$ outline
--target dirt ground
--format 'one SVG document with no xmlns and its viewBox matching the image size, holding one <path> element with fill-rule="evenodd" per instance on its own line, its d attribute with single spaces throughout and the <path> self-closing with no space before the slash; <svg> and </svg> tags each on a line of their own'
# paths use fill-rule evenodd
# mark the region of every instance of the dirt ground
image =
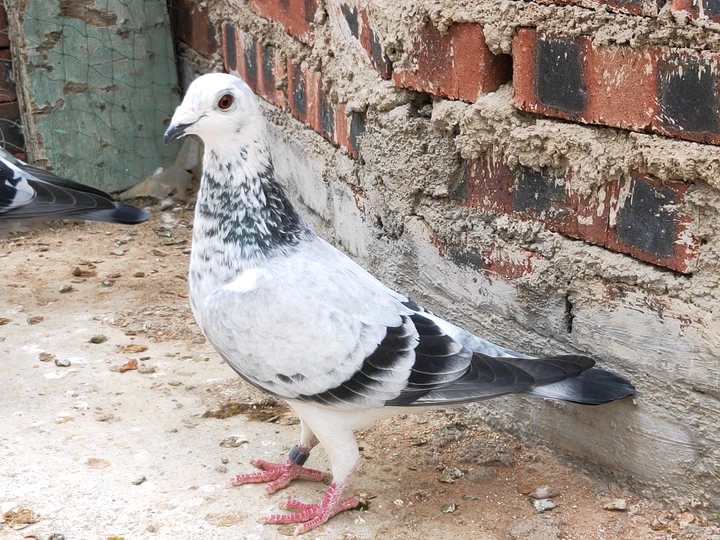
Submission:
<svg viewBox="0 0 720 540">
<path fill-rule="evenodd" d="M 54 223 L 0 238 L 0 534 L 1 540 L 266 539 L 286 537 L 293 528 L 261 525 L 256 518 L 278 510 L 278 503 L 288 496 L 317 501 L 325 486 L 301 481 L 268 498 L 260 485 L 227 487 L 232 473 L 252 470 L 251 457 L 282 461 L 298 435 L 297 420 L 289 409 L 243 384 L 204 340 L 194 322 L 187 303 L 186 278 L 192 216 L 189 207 L 171 207 L 162 211 L 155 205 L 151 221 L 138 227 L 120 227 L 97 223 Z M 340 515 L 305 537 L 327 539 L 434 539 L 469 538 L 485 540 L 720 538 L 720 529 L 689 508 L 672 508 L 642 499 L 619 486 L 591 476 L 541 447 L 526 446 L 470 417 L 462 408 L 394 418 L 358 435 L 362 461 L 348 489 L 369 499 L 369 509 Z M 551 500 L 555 508 L 538 513 L 530 495 Z M 321 450 L 316 450 L 307 465 L 327 469 L 327 460 Z M 605 505 L 625 507 L 620 510 L 606 510 Z"/>
</svg>

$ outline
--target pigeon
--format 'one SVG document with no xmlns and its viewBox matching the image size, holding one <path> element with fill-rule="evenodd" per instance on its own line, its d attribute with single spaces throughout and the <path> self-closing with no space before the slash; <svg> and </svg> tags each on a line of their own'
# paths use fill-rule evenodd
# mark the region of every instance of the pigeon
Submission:
<svg viewBox="0 0 720 540">
<path fill-rule="evenodd" d="M 353 260 L 316 235 L 297 212 L 285 194 L 274 172 L 269 133 L 258 99 L 240 77 L 216 72 L 193 80 L 164 135 L 164 143 L 193 133 L 204 141 L 203 173 L 196 203 L 189 271 L 189 301 L 198 326 L 226 363 L 245 381 L 287 402 L 301 420 L 301 437 L 282 464 L 253 459 L 252 463 L 262 471 L 238 474 L 231 484 L 265 482 L 268 495 L 288 485 L 293 479 L 329 480 L 324 472 L 303 467 L 312 449 L 320 443 L 330 459 L 332 480 L 319 503 L 309 504 L 292 498 L 283 504 L 291 513 L 269 515 L 264 522 L 275 524 L 296 524 L 295 535 L 314 529 L 339 512 L 357 507 L 362 501 L 357 497 L 341 497 L 360 455 L 353 430 L 365 428 L 382 419 L 404 412 L 468 403 L 514 393 L 595 406 L 633 395 L 635 387 L 622 377 L 595 367 L 592 359 L 575 354 L 536 359 L 494 344 L 445 320 L 381 283 Z"/>
<path fill-rule="evenodd" d="M 124 203 L 115 202 L 112 196 L 98 189 L 65 179 L 45 170 L 29 165 L 0 147 L 0 224 L 24 220 L 53 219 L 68 218 L 103 221 L 124 224 L 136 224 L 146 221 L 150 216 L 149 212 Z"/>
</svg>

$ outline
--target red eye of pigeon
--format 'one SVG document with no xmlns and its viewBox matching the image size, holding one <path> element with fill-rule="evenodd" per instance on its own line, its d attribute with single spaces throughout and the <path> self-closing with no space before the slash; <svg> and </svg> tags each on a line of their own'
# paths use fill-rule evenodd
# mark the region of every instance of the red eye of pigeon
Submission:
<svg viewBox="0 0 720 540">
<path fill-rule="evenodd" d="M 232 94 L 224 94 L 218 101 L 218 108 L 224 111 L 228 110 L 232 105 L 234 101 Z"/>
</svg>

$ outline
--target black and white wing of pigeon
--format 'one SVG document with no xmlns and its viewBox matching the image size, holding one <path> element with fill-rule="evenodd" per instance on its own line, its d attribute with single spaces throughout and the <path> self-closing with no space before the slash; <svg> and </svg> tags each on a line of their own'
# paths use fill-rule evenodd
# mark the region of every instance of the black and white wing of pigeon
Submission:
<svg viewBox="0 0 720 540">
<path fill-rule="evenodd" d="M 195 318 L 205 335 L 229 365 L 246 381 L 287 401 L 301 419 L 302 435 L 285 463 L 253 462 L 264 471 L 237 475 L 233 483 L 266 482 L 268 494 L 287 485 L 293 478 L 324 479 L 324 473 L 303 467 L 311 449 L 320 442 L 331 460 L 332 481 L 320 504 L 306 504 L 292 499 L 284 505 L 295 513 L 271 515 L 267 523 L 298 523 L 296 535 L 313 529 L 337 513 L 358 505 L 357 497 L 340 498 L 359 456 L 353 431 L 405 410 L 459 404 L 515 393 L 596 406 L 632 395 L 635 389 L 626 379 L 594 366 L 594 360 L 577 354 L 534 359 L 491 343 L 435 315 L 381 283 L 352 260 L 313 233 L 294 210 L 276 179 L 269 150 L 268 133 L 257 99 L 245 83 L 232 75 L 210 74 L 194 80 L 166 132 L 165 142 L 187 134 L 197 134 L 205 143 L 203 174 L 196 207 L 189 278 L 190 301 Z"/>
<path fill-rule="evenodd" d="M 30 165 L 16 158 L 4 149 L 0 149 L 0 222 L 67 218 L 103 221 L 121 224 L 137 224 L 145 221 L 151 216 L 148 211 L 124 203 L 116 202 L 112 196 L 98 189 L 63 178 L 42 169 Z"/>
</svg>

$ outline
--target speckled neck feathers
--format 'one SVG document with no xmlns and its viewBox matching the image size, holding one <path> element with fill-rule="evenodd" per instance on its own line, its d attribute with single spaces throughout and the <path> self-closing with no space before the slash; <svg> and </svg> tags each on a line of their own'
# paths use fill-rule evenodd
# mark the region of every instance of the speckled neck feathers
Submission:
<svg viewBox="0 0 720 540">
<path fill-rule="evenodd" d="M 211 149 L 205 154 L 203 178 L 196 209 L 196 225 L 202 228 L 202 236 L 208 241 L 219 244 L 239 258 L 248 262 L 260 258 L 267 258 L 293 249 L 303 237 L 307 236 L 309 230 L 286 197 L 276 178 L 269 152 L 266 148 L 249 152 L 247 147 L 241 147 L 231 156 L 223 156 Z"/>
<path fill-rule="evenodd" d="M 293 208 L 276 179 L 268 145 L 260 139 L 244 146 L 240 140 L 235 146 L 228 145 L 218 148 L 206 147 L 203 164 L 204 170 L 196 205 L 189 282 L 193 310 L 199 308 L 207 294 L 233 280 L 246 269 L 261 266 L 264 260 L 285 255 L 295 250 L 300 242 L 313 236 L 312 232 Z"/>
</svg>

